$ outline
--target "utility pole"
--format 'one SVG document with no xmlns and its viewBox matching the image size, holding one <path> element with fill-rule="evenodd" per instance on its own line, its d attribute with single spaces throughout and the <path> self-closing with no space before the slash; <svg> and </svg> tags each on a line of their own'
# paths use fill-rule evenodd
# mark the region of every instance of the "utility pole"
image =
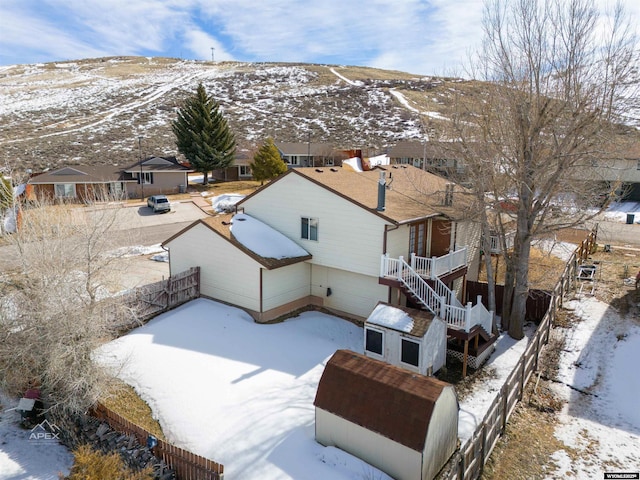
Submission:
<svg viewBox="0 0 640 480">
<path fill-rule="evenodd" d="M 140 176 L 141 196 L 141 200 L 144 201 L 144 179 L 142 167 L 142 155 L 141 144 L 142 136 L 138 136 L 139 146 L 139 158 Z"/>
<path fill-rule="evenodd" d="M 216 62 L 214 60 L 214 52 L 215 48 L 213 47 L 211 47 L 211 59 L 212 63 Z"/>
</svg>

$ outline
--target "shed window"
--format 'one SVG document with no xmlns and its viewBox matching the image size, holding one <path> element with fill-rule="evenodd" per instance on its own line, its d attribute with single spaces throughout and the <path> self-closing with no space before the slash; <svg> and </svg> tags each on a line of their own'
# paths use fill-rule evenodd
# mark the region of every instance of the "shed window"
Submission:
<svg viewBox="0 0 640 480">
<path fill-rule="evenodd" d="M 419 343 L 406 339 L 401 339 L 401 362 L 412 365 L 418 367 L 419 365 L 419 359 L 420 347 Z"/>
<path fill-rule="evenodd" d="M 305 239 L 318 241 L 318 218 L 302 217 L 301 220 L 301 238 Z"/>
<path fill-rule="evenodd" d="M 246 165 L 240 165 L 239 167 L 238 165 L 239 172 L 239 176 L 250 176 L 252 175 L 250 166 Z"/>
<path fill-rule="evenodd" d="M 379 331 L 366 328 L 365 349 L 370 352 L 382 355 L 383 351 L 383 333 Z"/>
</svg>

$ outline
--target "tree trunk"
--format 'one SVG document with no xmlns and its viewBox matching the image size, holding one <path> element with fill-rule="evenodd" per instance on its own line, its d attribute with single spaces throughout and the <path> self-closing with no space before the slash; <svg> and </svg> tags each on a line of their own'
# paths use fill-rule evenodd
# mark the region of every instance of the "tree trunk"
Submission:
<svg viewBox="0 0 640 480">
<path fill-rule="evenodd" d="M 524 335 L 523 327 L 526 314 L 526 305 L 529 293 L 528 282 L 528 268 L 530 256 L 531 244 L 528 236 L 518 243 L 519 250 L 515 267 L 515 281 L 514 296 L 509 328 L 509 335 L 515 339 L 521 339 Z"/>
<path fill-rule="evenodd" d="M 504 290 L 502 306 L 502 319 L 501 324 L 502 330 L 508 330 L 510 326 L 511 312 L 514 293 L 514 275 L 513 268 L 510 261 L 505 258 L 505 267 L 506 269 Z"/>
<path fill-rule="evenodd" d="M 495 283 L 495 279 L 493 275 L 493 269 L 491 251 L 490 231 L 486 222 L 487 221 L 483 221 L 483 234 L 482 232 L 483 242 L 482 247 L 487 277 L 487 299 L 489 310 L 493 312 L 492 325 L 492 329 L 495 334 L 497 332 L 496 317 L 496 306 Z"/>
<path fill-rule="evenodd" d="M 208 171 L 204 171 L 203 174 L 203 185 L 208 185 L 209 181 L 208 180 Z"/>
</svg>

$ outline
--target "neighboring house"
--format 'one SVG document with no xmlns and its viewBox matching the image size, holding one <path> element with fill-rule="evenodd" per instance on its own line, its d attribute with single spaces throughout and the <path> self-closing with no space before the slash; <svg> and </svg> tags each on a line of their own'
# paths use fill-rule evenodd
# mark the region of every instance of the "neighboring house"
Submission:
<svg viewBox="0 0 640 480">
<path fill-rule="evenodd" d="M 618 146 L 611 149 L 607 154 L 609 158 L 601 160 L 595 161 L 588 167 L 583 167 L 584 171 L 581 175 L 583 178 L 605 184 L 604 191 L 608 191 L 612 185 L 619 185 L 619 192 L 623 197 L 624 200 L 633 201 L 640 201 L 640 139 L 634 138 L 625 139 L 625 142 L 620 141 Z"/>
<path fill-rule="evenodd" d="M 195 170 L 182 164 L 177 161 L 176 157 L 158 157 L 155 156 L 141 160 L 121 170 L 135 181 L 127 184 L 127 194 L 129 198 L 144 197 L 157 194 L 173 194 L 186 192 L 188 181 L 188 174 Z"/>
<path fill-rule="evenodd" d="M 347 158 L 352 155 L 334 148 L 331 144 L 325 143 L 302 143 L 280 142 L 274 142 L 280 152 L 283 159 L 288 166 L 293 167 L 307 167 L 340 166 L 343 159 Z"/>
<path fill-rule="evenodd" d="M 347 350 L 338 350 L 327 363 L 319 383 L 314 403 L 315 409 L 315 439 L 323 445 L 337 447 L 378 468 L 398 480 L 432 480 L 446 463 L 457 447 L 458 437 L 458 402 L 453 386 L 432 377 L 419 375 Z"/>
<path fill-rule="evenodd" d="M 211 178 L 220 181 L 229 181 L 252 180 L 253 176 L 251 171 L 250 164 L 253 163 L 253 154 L 250 150 L 244 149 L 237 149 L 233 164 L 225 169 L 214 170 L 211 174 Z"/>
<path fill-rule="evenodd" d="M 446 363 L 447 341 L 447 326 L 442 320 L 427 310 L 411 309 L 406 307 L 394 306 L 380 302 L 366 320 L 364 327 L 364 351 L 366 356 L 424 375 L 431 375 L 438 371 Z"/>
<path fill-rule="evenodd" d="M 86 166 L 78 165 L 63 167 L 56 170 L 35 175 L 29 179 L 29 198 L 40 198 L 63 199 L 81 202 L 101 201 L 107 199 L 114 199 L 139 198 L 156 194 L 171 194 L 185 191 L 188 183 L 187 174 L 193 170 L 179 163 L 175 157 L 158 157 L 154 156 L 138 162 L 126 168 L 111 166 Z"/>
<path fill-rule="evenodd" d="M 402 165 L 411 165 L 435 173 L 446 176 L 450 176 L 453 174 L 460 174 L 464 172 L 464 162 L 452 147 L 452 143 L 442 142 L 432 142 L 400 141 L 389 150 L 388 154 L 391 164 Z"/>
<path fill-rule="evenodd" d="M 32 176 L 27 183 L 32 187 L 28 189 L 28 198 L 39 198 L 62 199 L 84 202 L 98 201 L 108 198 L 126 198 L 129 187 L 136 185 L 136 180 L 120 168 L 112 166 L 89 166 L 73 165 Z"/>
<path fill-rule="evenodd" d="M 449 328 L 461 330 L 471 341 L 481 328 L 491 333 L 491 316 L 481 304 L 464 306 L 465 279 L 477 279 L 480 230 L 475 222 L 463 218 L 469 206 L 461 188 L 436 175 L 408 166 L 396 166 L 360 172 L 344 168 L 300 168 L 292 169 L 239 202 L 236 208 L 280 233 L 303 248 L 311 256 L 285 269 L 272 269 L 254 258 L 250 263 L 247 251 L 238 247 L 233 233 L 225 230 L 227 226 L 214 220 L 201 221 L 176 234 L 162 244 L 170 251 L 170 273 L 174 274 L 198 265 L 202 270 L 201 295 L 245 308 L 259 321 L 271 320 L 306 303 L 322 306 L 339 314 L 365 321 L 379 301 L 416 308 L 426 308 L 446 322 Z M 288 293 L 277 296 L 265 290 Z M 224 238 L 226 248 L 218 248 Z"/>
</svg>

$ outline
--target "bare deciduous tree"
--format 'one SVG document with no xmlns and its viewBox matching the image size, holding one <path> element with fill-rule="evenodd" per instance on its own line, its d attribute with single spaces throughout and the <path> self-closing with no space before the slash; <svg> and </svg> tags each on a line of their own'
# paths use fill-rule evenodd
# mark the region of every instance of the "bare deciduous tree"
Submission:
<svg viewBox="0 0 640 480">
<path fill-rule="evenodd" d="M 0 306 L 0 381 L 10 393 L 19 394 L 30 386 L 37 386 L 41 389 L 45 403 L 50 409 L 75 412 L 83 411 L 95 402 L 110 384 L 110 375 L 94 359 L 94 352 L 101 344 L 113 338 L 116 327 L 134 313 L 108 292 L 107 284 L 115 266 L 116 257 L 110 255 L 112 231 L 118 209 L 83 207 L 61 204 L 54 205 L 46 201 L 37 201 L 23 211 L 19 231 L 8 238 L 17 254 L 20 266 L 15 271 L 5 272 L 0 282 L 3 294 Z"/>
<path fill-rule="evenodd" d="M 585 207 L 604 205 L 614 192 L 615 184 L 608 191 L 592 177 L 592 166 L 620 156 L 617 148 L 626 101 L 635 94 L 636 38 L 619 4 L 610 16 L 601 18 L 591 0 L 489 0 L 485 5 L 483 26 L 484 42 L 471 71 L 475 78 L 484 82 L 460 95 L 451 124 L 451 137 L 457 139 L 476 197 L 495 210 L 491 227 L 499 233 L 505 249 L 507 232 L 512 228 L 515 232 L 513 249 L 505 250 L 506 275 L 503 308 L 503 324 L 514 338 L 522 338 L 528 292 L 528 269 L 532 240 L 561 228 L 581 225 L 598 212 Z M 481 217 L 487 231 L 487 217 Z"/>
</svg>

